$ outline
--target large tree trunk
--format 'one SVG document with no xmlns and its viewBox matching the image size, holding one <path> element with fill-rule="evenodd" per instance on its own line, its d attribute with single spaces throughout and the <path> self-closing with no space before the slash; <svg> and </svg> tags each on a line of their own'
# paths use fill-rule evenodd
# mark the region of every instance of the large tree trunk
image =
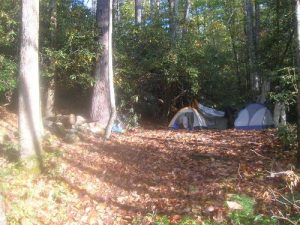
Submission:
<svg viewBox="0 0 300 225">
<path fill-rule="evenodd" d="M 39 18 L 39 0 L 22 0 L 22 30 L 20 55 L 19 88 L 19 124 L 20 146 L 20 152 L 22 159 L 37 154 L 38 157 L 41 152 L 41 147 L 42 125 L 40 101 L 39 80 L 38 51 Z"/>
<path fill-rule="evenodd" d="M 298 80 L 297 84 L 298 88 L 297 101 L 297 110 L 298 114 L 297 123 L 298 124 L 297 128 L 297 140 L 298 144 L 297 157 L 297 161 L 296 165 L 299 169 L 300 165 L 300 90 L 299 92 L 300 88 L 300 0 L 296 0 L 296 17 L 297 21 L 296 25 L 297 31 L 297 68 Z"/>
<path fill-rule="evenodd" d="M 98 0 L 97 5 L 97 11 L 96 16 L 97 22 L 97 26 L 101 34 L 98 40 L 98 44 L 102 46 L 102 53 L 97 57 L 96 62 L 96 66 L 94 74 L 95 78 L 95 85 L 93 90 L 92 103 L 90 112 L 90 116 L 93 121 L 98 121 L 100 125 L 104 128 L 107 126 L 109 120 L 110 114 L 109 84 L 109 0 Z"/>
<path fill-rule="evenodd" d="M 142 0 L 135 0 L 135 24 L 141 24 L 142 20 L 142 12 L 143 8 L 142 4 Z"/>
<path fill-rule="evenodd" d="M 253 23 L 253 7 L 252 0 L 245 0 L 245 4 L 246 22 L 246 30 L 247 40 L 248 52 L 250 79 L 250 83 L 251 89 L 255 97 L 255 95 L 257 95 L 260 89 L 260 78 L 257 69 L 256 51 L 255 44 L 256 34 L 255 29 Z"/>
<path fill-rule="evenodd" d="M 110 137 L 112 128 L 116 117 L 116 112 L 115 95 L 113 77 L 113 63 L 112 44 L 112 31 L 113 27 L 112 16 L 112 0 L 110 0 L 110 7 L 109 12 L 110 10 L 109 29 L 109 88 L 110 98 L 111 112 L 108 124 L 106 128 L 105 135 L 105 139 L 107 139 Z"/>
<path fill-rule="evenodd" d="M 50 64 L 49 67 L 51 75 L 47 83 L 46 103 L 45 106 L 45 116 L 48 117 L 53 116 L 54 114 L 55 94 L 55 77 L 56 69 L 55 64 L 52 59 Z M 50 38 L 52 50 L 56 48 L 56 42 L 57 22 L 57 7 L 56 0 L 51 0 L 49 5 L 50 11 Z"/>
</svg>

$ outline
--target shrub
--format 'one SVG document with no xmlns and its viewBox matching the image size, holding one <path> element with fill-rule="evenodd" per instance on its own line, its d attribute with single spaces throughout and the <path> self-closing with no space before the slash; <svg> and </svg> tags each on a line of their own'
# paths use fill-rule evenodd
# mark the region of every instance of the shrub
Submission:
<svg viewBox="0 0 300 225">
<path fill-rule="evenodd" d="M 297 136 L 297 130 L 296 126 L 291 124 L 286 124 L 288 125 L 280 125 L 277 130 L 277 135 L 282 146 L 284 150 L 289 150 L 295 147 Z"/>
</svg>

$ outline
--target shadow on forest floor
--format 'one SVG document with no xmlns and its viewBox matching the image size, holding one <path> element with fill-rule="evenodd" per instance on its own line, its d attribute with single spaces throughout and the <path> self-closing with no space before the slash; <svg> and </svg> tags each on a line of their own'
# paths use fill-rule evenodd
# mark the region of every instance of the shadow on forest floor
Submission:
<svg viewBox="0 0 300 225">
<path fill-rule="evenodd" d="M 261 211 L 269 205 L 271 200 L 265 197 L 269 189 L 279 189 L 278 185 L 272 179 L 261 179 L 268 176 L 268 171 L 274 170 L 279 163 L 281 168 L 287 163 L 279 162 L 275 165 L 273 159 L 276 147 L 273 131 L 250 131 L 246 132 L 233 130 L 221 131 L 212 131 L 204 130 L 195 132 L 162 130 L 148 130 L 141 129 L 121 135 L 114 135 L 110 141 L 104 142 L 95 138 L 90 139 L 77 145 L 65 145 L 63 155 L 59 163 L 64 169 L 57 179 L 65 183 L 72 189 L 82 196 L 86 196 L 91 200 L 104 204 L 117 215 L 131 221 L 136 215 L 146 215 L 150 213 L 169 215 L 211 216 L 213 214 L 224 215 L 226 211 L 225 202 L 229 194 L 238 193 L 244 193 L 254 197 L 261 203 L 259 207 Z M 213 212 L 206 209 L 213 206 Z"/>
</svg>

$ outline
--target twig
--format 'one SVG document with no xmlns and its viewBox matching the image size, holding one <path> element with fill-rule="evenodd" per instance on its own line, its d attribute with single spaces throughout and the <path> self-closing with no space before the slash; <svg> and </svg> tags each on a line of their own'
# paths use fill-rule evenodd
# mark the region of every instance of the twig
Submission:
<svg viewBox="0 0 300 225">
<path fill-rule="evenodd" d="M 239 162 L 238 170 L 238 174 L 241 179 L 243 179 L 243 178 L 240 172 L 240 164 Z"/>
<path fill-rule="evenodd" d="M 274 178 L 275 177 L 286 176 L 290 175 L 292 171 L 291 170 L 287 170 L 287 171 L 274 172 L 270 172 L 270 176 L 268 176 Z"/>
<path fill-rule="evenodd" d="M 258 153 L 254 150 L 250 149 L 252 151 L 257 155 L 263 158 L 270 158 L 265 156 L 264 156 Z"/>
<path fill-rule="evenodd" d="M 274 218 L 281 219 L 291 223 L 291 224 L 296 225 L 298 224 L 297 220 L 296 222 L 292 221 L 286 217 L 282 216 L 279 216 L 273 215 Z"/>
</svg>

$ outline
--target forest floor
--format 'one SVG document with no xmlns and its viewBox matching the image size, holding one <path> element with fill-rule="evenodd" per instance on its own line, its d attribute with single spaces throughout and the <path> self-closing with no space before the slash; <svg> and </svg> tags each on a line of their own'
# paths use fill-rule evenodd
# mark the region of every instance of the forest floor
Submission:
<svg viewBox="0 0 300 225">
<path fill-rule="evenodd" d="M 0 156 L 0 167 L 1 191 L 4 198 L 7 218 L 11 224 L 147 224 L 151 224 L 157 216 L 166 216 L 171 224 L 177 224 L 183 218 L 187 216 L 199 222 L 209 220 L 221 223 L 225 221 L 230 210 L 225 202 L 230 200 L 233 195 L 246 195 L 255 199 L 256 205 L 255 210 L 257 214 L 269 215 L 277 210 L 277 205 L 273 198 L 289 191 L 285 182 L 282 178 L 270 177 L 270 172 L 278 172 L 290 169 L 294 159 L 294 151 L 282 152 L 275 134 L 275 130 L 255 131 L 226 130 L 222 131 L 206 130 L 192 131 L 174 130 L 158 127 L 136 128 L 123 134 L 113 134 L 109 141 L 103 142 L 100 137 L 90 136 L 85 137 L 83 141 L 73 144 L 64 143 L 58 138 L 54 138 L 45 144 L 46 153 L 43 160 L 48 171 L 44 174 L 29 174 L 19 169 L 18 164 L 10 162 L 5 158 L 4 149 Z M 1 123 L 9 124 L 10 129 L 16 129 L 16 116 L 1 111 Z"/>
</svg>

